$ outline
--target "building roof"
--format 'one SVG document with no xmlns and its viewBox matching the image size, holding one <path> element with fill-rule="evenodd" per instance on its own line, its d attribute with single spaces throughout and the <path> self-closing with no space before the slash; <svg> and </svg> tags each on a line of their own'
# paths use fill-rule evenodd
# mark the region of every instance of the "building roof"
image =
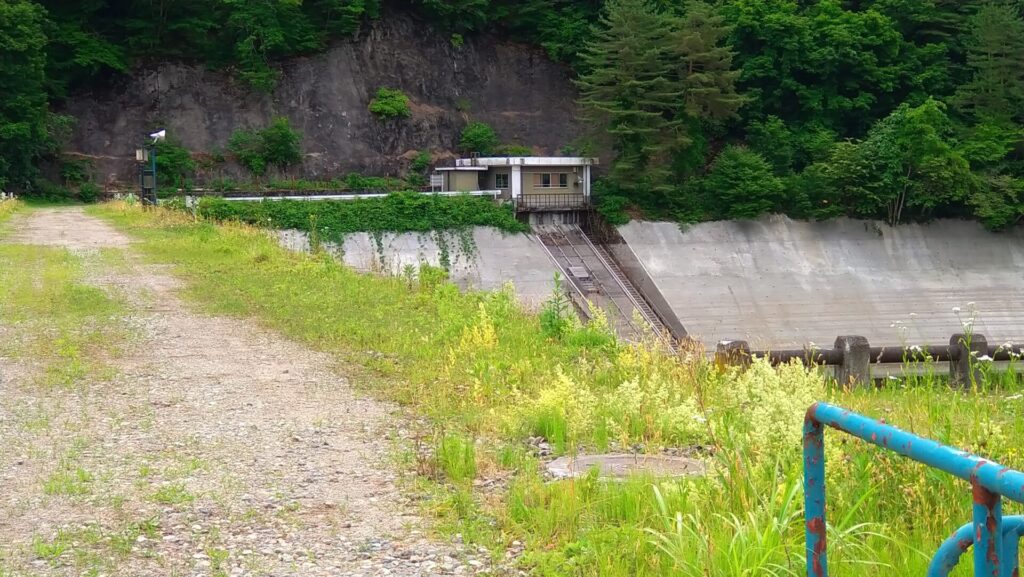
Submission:
<svg viewBox="0 0 1024 577">
<path fill-rule="evenodd" d="M 462 169 L 485 168 L 499 166 L 576 166 L 595 165 L 599 164 L 598 158 L 579 157 L 496 157 L 462 158 L 456 160 L 455 169 Z"/>
</svg>

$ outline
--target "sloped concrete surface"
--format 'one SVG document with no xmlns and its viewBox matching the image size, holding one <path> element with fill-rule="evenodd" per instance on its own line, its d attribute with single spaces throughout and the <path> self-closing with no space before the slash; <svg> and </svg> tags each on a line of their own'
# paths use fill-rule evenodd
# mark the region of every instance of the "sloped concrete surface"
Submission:
<svg viewBox="0 0 1024 577">
<path fill-rule="evenodd" d="M 690 335 L 712 346 L 718 340 L 747 339 L 754 348 L 797 348 L 810 342 L 829 348 L 839 334 L 866 336 L 872 345 L 945 344 L 970 316 L 971 304 L 977 309 L 976 331 L 986 335 L 991 343 L 1024 342 L 1024 231 L 994 234 L 971 222 L 949 220 L 893 227 L 877 222 L 846 219 L 807 223 L 773 215 L 757 221 L 703 223 L 682 229 L 675 223 L 632 222 L 619 231 L 642 262 Z"/>
<path fill-rule="evenodd" d="M 398 275 L 408 266 L 418 267 L 422 263 L 438 266 L 441 262 L 443 252 L 447 251 L 452 281 L 463 289 L 496 290 L 511 281 L 519 299 L 527 308 L 536 309 L 552 295 L 556 268 L 535 236 L 523 234 L 509 234 L 490 227 L 475 227 L 469 239 L 464 239 L 455 233 L 445 233 L 443 242 L 439 244 L 437 233 L 383 234 L 379 242 L 369 233 L 355 233 L 346 236 L 342 247 L 331 243 L 324 243 L 326 249 L 341 257 L 346 264 L 361 271 L 375 271 Z M 281 231 L 279 235 L 282 244 L 294 250 L 309 250 L 309 240 L 305 233 L 298 231 Z"/>
</svg>

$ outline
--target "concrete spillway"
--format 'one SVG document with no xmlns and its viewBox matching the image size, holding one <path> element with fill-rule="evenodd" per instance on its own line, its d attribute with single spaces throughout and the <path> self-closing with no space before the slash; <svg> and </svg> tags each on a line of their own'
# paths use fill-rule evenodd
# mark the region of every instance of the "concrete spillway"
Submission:
<svg viewBox="0 0 1024 577">
<path fill-rule="evenodd" d="M 1024 343 L 1024 231 L 993 235 L 974 223 L 958 221 L 891 227 L 881 223 L 843 219 L 817 223 L 799 222 L 782 217 L 770 217 L 756 221 L 704 223 L 681 230 L 675 223 L 634 222 L 620 228 L 620 233 L 651 276 L 657 288 L 691 336 L 711 345 L 719 340 L 748 339 L 754 348 L 795 348 L 811 342 L 828 348 L 839 334 L 866 336 L 873 345 L 922 344 L 945 344 L 968 317 L 968 303 L 973 302 L 978 312 L 975 330 L 996 344 L 1008 340 Z M 960 306 L 959 316 L 952 310 Z"/>
<path fill-rule="evenodd" d="M 556 269 L 536 237 L 523 234 L 506 234 L 494 228 L 478 227 L 473 229 L 467 239 L 448 233 L 440 244 L 436 233 L 418 234 L 413 233 L 397 234 L 385 233 L 377 239 L 367 233 L 354 233 L 346 236 L 343 244 L 324 243 L 324 248 L 338 256 L 348 265 L 358 270 L 400 275 L 407 266 L 417 267 L 422 263 L 439 266 L 446 252 L 451 280 L 463 289 L 493 290 L 500 289 L 506 282 L 513 285 L 520 300 L 527 308 L 536 309 L 553 294 Z M 293 250 L 309 251 L 309 237 L 302 231 L 279 231 L 279 239 L 284 246 Z"/>
</svg>

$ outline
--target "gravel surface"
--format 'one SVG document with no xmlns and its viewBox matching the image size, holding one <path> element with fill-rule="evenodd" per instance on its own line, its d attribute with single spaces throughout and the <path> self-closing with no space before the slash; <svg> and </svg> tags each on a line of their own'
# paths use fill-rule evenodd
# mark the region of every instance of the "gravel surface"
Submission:
<svg viewBox="0 0 1024 577">
<path fill-rule="evenodd" d="M 493 574 L 487 555 L 459 543 L 439 543 L 427 537 L 428 526 L 396 486 L 397 474 L 388 463 L 388 435 L 401 425 L 392 406 L 357 395 L 330 357 L 295 344 L 248 321 L 195 314 L 174 294 L 179 283 L 160 267 L 143 264 L 133 255 L 129 239 L 78 208 L 37 210 L 13 223 L 14 234 L 5 241 L 66 247 L 85 259 L 89 281 L 129 301 L 130 344 L 114 362 L 117 372 L 111 379 L 67 390 L 44 390 L 31 382 L 32 360 L 0 358 L 0 435 L 5 441 L 0 451 L 0 574 L 65 575 L 303 575 L 385 575 L 408 576 Z M 79 477 L 81 493 L 47 494 L 44 485 L 60 470 Z M 124 251 L 124 265 L 113 265 L 97 249 Z"/>
</svg>

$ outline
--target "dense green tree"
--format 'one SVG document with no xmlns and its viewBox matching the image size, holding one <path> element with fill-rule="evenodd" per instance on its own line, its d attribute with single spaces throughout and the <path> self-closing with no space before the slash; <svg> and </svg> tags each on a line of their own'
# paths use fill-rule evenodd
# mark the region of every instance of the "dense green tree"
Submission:
<svg viewBox="0 0 1024 577">
<path fill-rule="evenodd" d="M 169 138 L 156 143 L 156 151 L 157 173 L 160 186 L 169 186 L 177 188 L 187 188 L 190 180 L 194 175 L 196 165 L 189 151 L 174 138 Z"/>
<path fill-rule="evenodd" d="M 302 161 L 301 143 L 302 135 L 291 127 L 287 117 L 276 117 L 267 128 L 256 130 L 238 130 L 233 133 L 228 143 L 228 149 L 235 157 L 237 161 L 258 176 L 263 174 L 270 165 L 283 169 Z"/>
<path fill-rule="evenodd" d="M 753 118 L 775 115 L 787 122 L 803 123 L 816 121 L 843 134 L 860 135 L 898 102 L 906 80 L 902 76 L 901 36 L 889 18 L 873 9 L 858 11 L 845 9 L 839 0 L 799 3 L 793 0 L 728 0 L 722 8 L 728 22 L 733 26 L 732 40 L 742 72 L 740 86 L 751 99 L 748 115 Z"/>
<path fill-rule="evenodd" d="M 972 79 L 958 90 L 956 101 L 959 106 L 977 116 L 1008 119 L 1024 118 L 1024 20 L 1016 10 L 1008 5 L 995 3 L 983 6 L 971 20 L 971 29 L 967 46 L 967 62 L 973 73 Z"/>
<path fill-rule="evenodd" d="M 437 21 L 447 27 L 462 32 L 479 29 L 496 17 L 491 0 L 418 0 L 426 11 Z"/>
<path fill-rule="evenodd" d="M 51 148 L 50 122 L 46 89 L 47 40 L 44 30 L 46 23 L 45 10 L 35 3 L 24 0 L 2 0 L 0 4 L 0 189 L 10 186 L 21 189 L 29 185 L 35 173 L 35 161 Z"/>
<path fill-rule="evenodd" d="M 380 12 L 380 0 L 307 0 L 304 4 L 310 11 L 314 21 L 320 26 L 324 37 L 339 37 L 351 35 L 356 32 L 364 19 L 378 17 Z"/>
<path fill-rule="evenodd" d="M 733 118 L 745 101 L 737 92 L 735 85 L 740 74 L 740 70 L 733 70 L 733 58 L 736 53 L 724 42 L 731 29 L 724 24 L 724 18 L 715 12 L 711 5 L 698 1 L 686 4 L 685 15 L 677 22 L 673 22 L 675 28 L 669 35 L 673 58 L 678 59 L 678 73 L 685 113 L 692 118 L 706 119 L 718 121 Z"/>
<path fill-rule="evenodd" d="M 301 144 L 302 135 L 291 127 L 289 121 L 286 117 L 275 117 L 269 126 L 259 132 L 263 156 L 267 163 L 276 166 L 281 169 L 300 163 L 302 159 Z"/>
<path fill-rule="evenodd" d="M 968 162 L 954 148 L 949 139 L 952 127 L 942 104 L 933 99 L 917 107 L 903 105 L 872 128 L 866 138 L 858 143 L 844 143 L 837 145 L 831 158 L 815 170 L 825 177 L 834 201 L 846 206 L 854 215 L 871 218 L 885 218 L 890 224 L 934 216 L 937 210 L 962 205 L 967 201 L 973 181 Z"/>
<path fill-rule="evenodd" d="M 1024 179 L 1014 177 L 1007 175 L 986 175 L 979 179 L 976 188 L 969 201 L 971 205 L 975 216 L 988 228 L 992 230 L 1001 230 L 1024 220 Z"/>
<path fill-rule="evenodd" d="M 716 158 L 702 184 L 708 199 L 706 203 L 711 217 L 722 219 L 751 219 L 767 213 L 779 210 L 782 206 L 784 189 L 782 180 L 773 173 L 772 166 L 760 155 L 746 148 L 737 146 L 729 146 Z"/>
<path fill-rule="evenodd" d="M 681 133 L 682 123 L 675 113 L 680 107 L 682 89 L 670 72 L 679 64 L 672 48 L 670 19 L 659 13 L 645 0 L 610 0 L 600 20 L 601 24 L 584 50 L 581 57 L 588 71 L 577 80 L 581 95 L 580 103 L 594 127 L 609 135 L 617 155 L 616 163 L 611 167 L 609 175 L 621 190 L 635 194 L 640 190 L 662 190 L 666 187 L 673 153 L 678 146 L 688 144 Z"/>
<path fill-rule="evenodd" d="M 218 0 L 227 12 L 225 25 L 227 33 L 231 39 L 240 76 L 257 89 L 268 91 L 275 86 L 279 74 L 271 65 L 272 60 L 286 55 L 314 51 L 322 45 L 322 41 L 309 21 L 300 11 L 301 3 L 297 0 Z"/>
</svg>

